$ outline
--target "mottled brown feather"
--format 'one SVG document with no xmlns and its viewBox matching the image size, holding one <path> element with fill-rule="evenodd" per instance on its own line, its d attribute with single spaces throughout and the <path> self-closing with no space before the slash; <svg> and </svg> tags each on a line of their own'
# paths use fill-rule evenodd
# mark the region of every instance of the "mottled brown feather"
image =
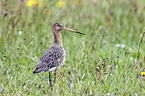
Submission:
<svg viewBox="0 0 145 96">
<path fill-rule="evenodd" d="M 46 71 L 50 71 L 50 69 L 55 67 L 58 68 L 61 66 L 64 61 L 65 55 L 65 53 L 64 48 L 59 46 L 55 44 L 53 44 L 49 49 L 45 51 L 41 57 L 40 61 L 39 61 L 37 66 L 33 72 L 33 74 L 34 74 Z"/>
</svg>

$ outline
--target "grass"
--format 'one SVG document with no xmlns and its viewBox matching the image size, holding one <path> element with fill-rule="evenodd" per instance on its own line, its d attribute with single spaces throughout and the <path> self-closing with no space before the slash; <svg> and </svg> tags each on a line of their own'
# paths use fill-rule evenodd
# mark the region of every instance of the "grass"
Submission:
<svg viewBox="0 0 145 96">
<path fill-rule="evenodd" d="M 37 95 L 105 95 L 140 95 L 138 96 L 145 95 L 145 82 L 142 75 L 140 77 L 140 73 L 145 67 L 145 39 L 142 38 L 142 42 L 140 46 L 140 54 L 138 57 L 138 49 L 139 43 L 141 39 L 141 35 L 144 31 L 145 19 L 144 7 L 145 0 L 90 0 L 78 0 L 65 0 L 60 2 L 65 2 L 61 8 L 56 6 L 57 0 L 43 0 L 42 4 L 39 8 L 37 5 L 30 7 L 26 7 L 26 0 L 8 0 L 1 0 L 0 3 L 0 74 L 0 95 Z M 48 81 L 48 72 L 44 72 L 40 74 L 36 75 L 32 73 L 38 62 L 41 56 L 53 43 L 52 24 L 56 22 L 59 22 L 69 28 L 77 30 L 86 34 L 84 37 L 80 35 L 66 31 L 62 31 L 63 44 L 66 51 L 66 58 L 64 66 L 57 72 L 57 78 L 56 82 L 53 86 L 53 90 L 51 90 Z M 123 45 L 124 43 L 125 47 L 116 47 L 116 43 L 117 44 Z"/>
</svg>

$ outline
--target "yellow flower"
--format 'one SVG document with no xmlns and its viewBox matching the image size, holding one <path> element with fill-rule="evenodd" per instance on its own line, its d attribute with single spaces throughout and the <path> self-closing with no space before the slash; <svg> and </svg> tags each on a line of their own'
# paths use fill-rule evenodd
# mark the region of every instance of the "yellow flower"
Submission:
<svg viewBox="0 0 145 96">
<path fill-rule="evenodd" d="M 66 3 L 61 0 L 58 0 L 60 1 L 56 3 L 56 7 L 62 8 L 62 7 L 66 5 Z"/>
<path fill-rule="evenodd" d="M 40 0 L 28 0 L 26 4 L 26 6 L 31 7 L 35 5 L 38 5 L 38 7 L 41 7 L 41 3 L 42 4 Z"/>
<path fill-rule="evenodd" d="M 141 72 L 141 75 L 145 75 L 145 72 Z"/>
</svg>

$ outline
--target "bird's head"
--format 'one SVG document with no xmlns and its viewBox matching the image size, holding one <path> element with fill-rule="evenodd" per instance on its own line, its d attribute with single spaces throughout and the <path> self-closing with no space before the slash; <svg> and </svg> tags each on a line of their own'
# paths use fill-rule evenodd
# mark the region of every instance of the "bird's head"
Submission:
<svg viewBox="0 0 145 96">
<path fill-rule="evenodd" d="M 53 30 L 57 31 L 61 31 L 62 30 L 64 26 L 60 23 L 57 23 L 53 24 Z"/>
<path fill-rule="evenodd" d="M 77 31 L 67 28 L 60 23 L 57 23 L 53 24 L 53 26 L 54 34 L 56 32 L 60 32 L 62 30 L 67 30 L 77 33 L 84 35 L 85 35 L 85 34 L 78 31 Z"/>
</svg>

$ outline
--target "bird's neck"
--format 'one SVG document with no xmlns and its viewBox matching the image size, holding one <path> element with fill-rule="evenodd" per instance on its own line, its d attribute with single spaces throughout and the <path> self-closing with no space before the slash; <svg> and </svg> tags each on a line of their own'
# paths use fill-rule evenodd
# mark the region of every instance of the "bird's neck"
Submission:
<svg viewBox="0 0 145 96">
<path fill-rule="evenodd" d="M 60 46 L 61 47 L 63 47 L 62 42 L 61 36 L 61 32 L 56 32 L 58 33 L 54 32 L 53 31 L 54 37 L 54 43 Z"/>
</svg>

